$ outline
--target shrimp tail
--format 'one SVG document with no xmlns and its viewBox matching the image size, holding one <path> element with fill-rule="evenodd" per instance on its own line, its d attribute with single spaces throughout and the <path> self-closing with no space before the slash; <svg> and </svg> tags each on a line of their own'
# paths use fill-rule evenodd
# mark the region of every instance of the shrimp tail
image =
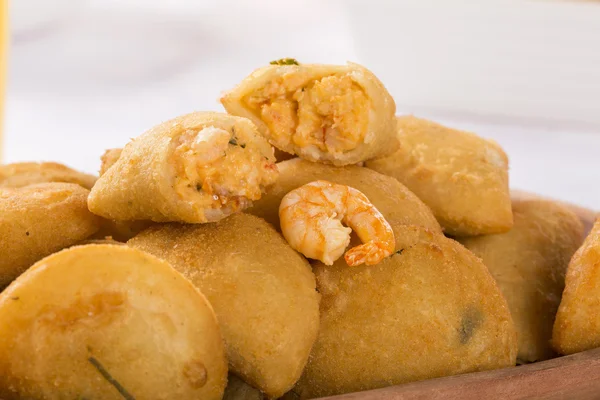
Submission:
<svg viewBox="0 0 600 400">
<path fill-rule="evenodd" d="M 378 263 L 383 259 L 391 255 L 393 251 L 386 243 L 378 241 L 371 241 L 352 248 L 347 251 L 344 256 L 346 263 L 350 266 L 355 266 L 363 264 L 370 265 L 374 265 Z"/>
</svg>

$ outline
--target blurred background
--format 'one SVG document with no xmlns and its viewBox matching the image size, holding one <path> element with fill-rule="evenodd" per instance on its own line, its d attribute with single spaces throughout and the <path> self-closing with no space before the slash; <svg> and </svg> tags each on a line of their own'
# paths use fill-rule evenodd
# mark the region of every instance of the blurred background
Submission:
<svg viewBox="0 0 600 400">
<path fill-rule="evenodd" d="M 128 140 L 161 121 L 195 110 L 223 110 L 217 100 L 222 91 L 230 88 L 256 68 L 280 57 L 295 57 L 301 62 L 342 63 L 355 60 L 371 69 L 381 78 L 397 101 L 398 113 L 412 113 L 497 140 L 510 155 L 511 186 L 600 209 L 600 157 L 595 156 L 600 148 L 600 3 L 592 1 L 456 0 L 311 0 L 295 1 L 257 0 L 9 0 L 10 40 L 4 126 L 3 161 L 8 162 L 30 160 L 60 161 L 88 172 L 96 172 L 104 149 L 123 146 Z"/>
</svg>

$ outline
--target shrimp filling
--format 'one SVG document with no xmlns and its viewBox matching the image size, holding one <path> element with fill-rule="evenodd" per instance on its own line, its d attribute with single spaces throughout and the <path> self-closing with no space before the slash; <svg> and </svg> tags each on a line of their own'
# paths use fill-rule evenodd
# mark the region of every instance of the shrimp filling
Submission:
<svg viewBox="0 0 600 400">
<path fill-rule="evenodd" d="M 393 253 L 395 246 L 395 239 L 391 226 L 362 192 L 350 187 L 325 181 L 315 181 L 293 190 L 285 195 L 280 205 L 279 213 L 282 232 L 291 247 L 308 257 L 322 261 L 325 265 L 331 265 L 343 254 L 350 242 L 350 234 L 354 230 L 363 243 L 346 251 L 345 260 L 349 266 L 364 264 L 371 265 L 376 264 Z"/>
<path fill-rule="evenodd" d="M 335 75 L 322 78 L 308 83 L 302 82 L 297 74 L 290 73 L 282 76 L 268 84 L 265 88 L 252 94 L 246 102 L 269 128 L 274 143 L 283 148 L 299 148 L 305 151 L 338 154 L 353 150 L 365 140 L 369 119 L 370 101 L 361 87 L 354 82 L 349 75 Z"/>
<path fill-rule="evenodd" d="M 175 189 L 181 198 L 191 201 L 198 202 L 198 194 L 202 196 L 202 207 L 216 209 L 228 209 L 231 213 L 243 209 L 251 205 L 251 201 L 259 199 L 266 186 L 273 184 L 277 177 L 277 170 L 275 164 L 270 162 L 251 141 L 244 141 L 236 135 L 235 128 L 227 130 L 210 126 L 199 131 L 188 130 L 180 135 L 173 155 L 176 167 Z"/>
</svg>

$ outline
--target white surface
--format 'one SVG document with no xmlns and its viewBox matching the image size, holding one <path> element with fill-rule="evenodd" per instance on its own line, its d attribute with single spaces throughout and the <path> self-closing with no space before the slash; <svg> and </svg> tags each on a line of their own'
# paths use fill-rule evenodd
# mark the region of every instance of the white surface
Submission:
<svg viewBox="0 0 600 400">
<path fill-rule="evenodd" d="M 57 160 L 92 173 L 98 169 L 99 157 L 106 148 L 119 147 L 158 122 L 192 110 L 222 110 L 217 101 L 221 91 L 231 87 L 255 68 L 273 59 L 284 57 L 297 57 L 300 61 L 338 63 L 354 59 L 370 67 L 370 60 L 357 58 L 354 52 L 351 30 L 344 16 L 344 7 L 334 0 L 326 1 L 283 2 L 272 0 L 246 2 L 176 0 L 166 9 L 164 1 L 120 0 L 89 0 L 66 23 L 48 30 L 15 36 L 10 57 L 6 129 L 5 160 L 9 162 L 27 160 Z M 469 118 L 427 108 L 418 108 L 419 104 L 399 107 L 399 112 L 415 112 L 496 140 L 506 149 L 511 161 L 511 183 L 513 187 L 532 191 L 600 209 L 600 160 L 596 156 L 600 147 L 599 130 L 570 124 L 526 125 L 518 119 L 504 119 L 500 124 L 486 117 Z"/>
<path fill-rule="evenodd" d="M 432 0 L 371 0 L 366 8 L 364 0 L 348 0 L 349 8 L 358 56 L 369 61 L 370 68 L 385 81 L 398 104 L 427 109 L 438 109 L 525 118 L 532 120 L 573 122 L 600 127 L 600 113 L 597 105 L 600 94 L 600 5 L 596 2 L 533 0 L 450 0 L 446 1 Z"/>
</svg>

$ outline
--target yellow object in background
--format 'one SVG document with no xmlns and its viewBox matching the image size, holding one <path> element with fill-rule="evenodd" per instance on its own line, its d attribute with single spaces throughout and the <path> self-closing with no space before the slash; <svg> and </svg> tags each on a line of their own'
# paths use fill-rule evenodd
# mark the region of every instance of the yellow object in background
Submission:
<svg viewBox="0 0 600 400">
<path fill-rule="evenodd" d="M 3 117 L 4 113 L 5 84 L 6 80 L 7 58 L 8 36 L 8 0 L 0 0 L 0 162 L 2 158 L 3 149 L 2 144 L 3 139 L 2 134 L 4 123 Z"/>
</svg>

